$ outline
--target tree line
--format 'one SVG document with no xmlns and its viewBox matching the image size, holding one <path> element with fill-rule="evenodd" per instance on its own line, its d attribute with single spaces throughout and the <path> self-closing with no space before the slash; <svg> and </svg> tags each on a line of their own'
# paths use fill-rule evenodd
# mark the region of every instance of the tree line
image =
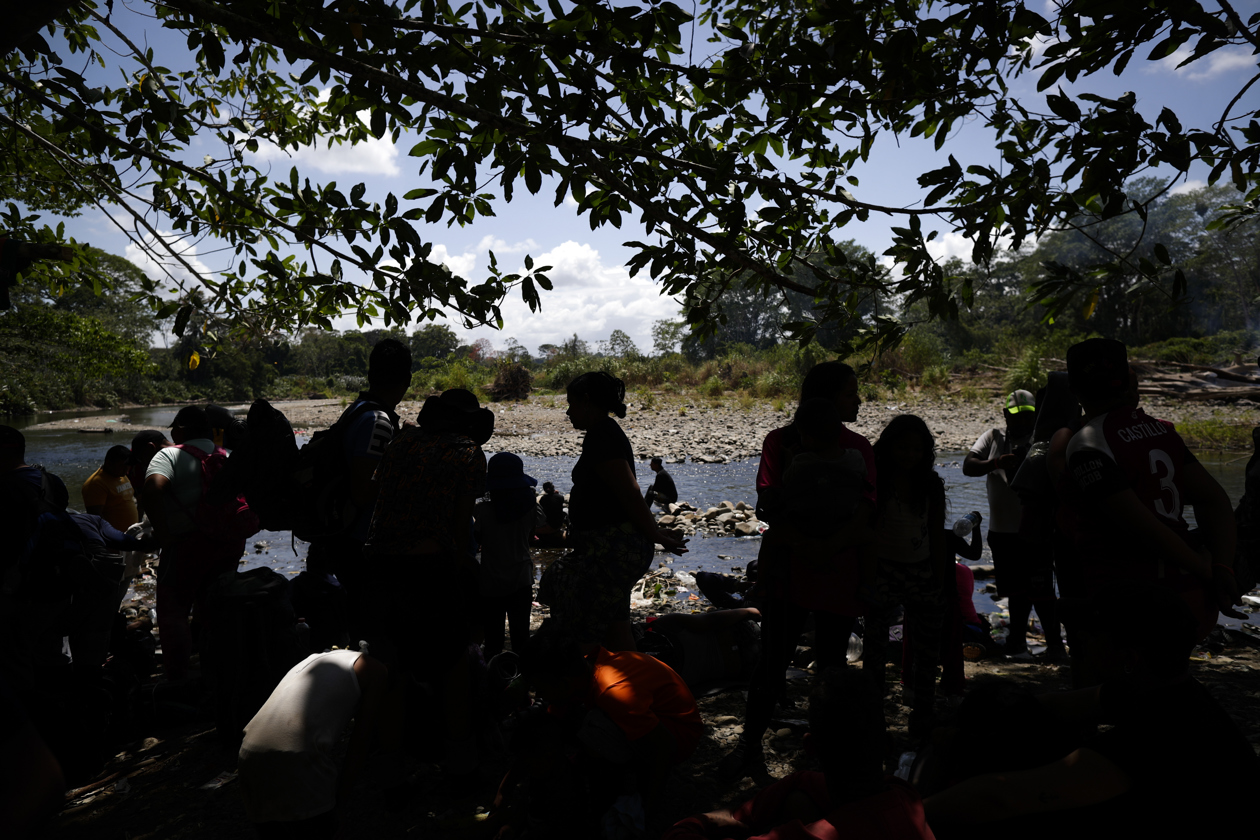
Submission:
<svg viewBox="0 0 1260 840">
<path fill-rule="evenodd" d="M 652 325 L 652 347 L 641 348 L 621 329 L 600 341 L 573 336 L 532 350 L 511 336 L 497 349 L 489 339 L 467 340 L 445 323 L 430 322 L 408 334 L 399 329 L 334 331 L 312 327 L 289 334 L 215 336 L 213 319 L 192 319 L 168 347 L 150 347 L 155 337 L 171 335 L 171 319 L 158 318 L 139 293 L 146 276 L 125 259 L 91 250 L 95 271 L 110 278 L 100 292 L 74 280 L 61 287 L 28 286 L 17 290 L 14 310 L 0 316 L 0 414 L 76 406 L 194 400 L 243 401 L 259 396 L 345 396 L 366 386 L 367 360 L 374 343 L 387 336 L 406 342 L 412 350 L 415 395 L 446 387 L 488 386 L 505 365 L 527 368 L 535 386 L 561 391 L 572 377 L 587 369 L 609 369 L 635 386 L 745 391 L 766 398 L 792 392 L 802 370 L 819 359 L 840 357 L 856 335 L 886 319 L 897 322 L 901 343 L 882 354 L 845 355 L 881 383 L 985 365 L 1008 366 L 1027 354 L 1053 357 L 1074 340 L 1093 334 L 1115 337 L 1150 355 L 1206 363 L 1226 361 L 1238 350 L 1254 356 L 1260 324 L 1260 235 L 1254 226 L 1215 226 L 1237 194 L 1225 187 L 1202 187 L 1154 197 L 1144 220 L 1130 215 L 1050 235 L 980 266 L 954 257 L 942 269 L 962 291 L 958 312 L 932 319 L 929 302 L 884 266 L 877 286 L 853 289 L 856 318 L 842 323 L 826 321 L 816 301 L 802 294 L 765 295 L 755 282 L 736 281 L 707 312 L 714 328 L 705 334 L 690 330 L 684 313 Z M 1079 284 L 1096 288 L 1077 306 L 1059 306 L 1046 290 L 1058 284 Z M 1152 266 L 1150 273 L 1115 274 L 1111 267 L 1116 252 Z M 851 240 L 836 245 L 847 259 L 880 267 L 874 254 Z M 799 322 L 812 320 L 813 342 L 804 350 L 790 337 Z M 1126 185 L 1135 196 L 1161 187 L 1148 179 Z"/>
</svg>

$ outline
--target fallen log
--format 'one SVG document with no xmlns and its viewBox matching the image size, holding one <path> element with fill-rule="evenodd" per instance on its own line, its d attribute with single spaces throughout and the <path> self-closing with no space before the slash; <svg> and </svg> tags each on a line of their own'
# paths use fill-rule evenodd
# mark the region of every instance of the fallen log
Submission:
<svg viewBox="0 0 1260 840">
<path fill-rule="evenodd" d="M 1254 384 L 1260 384 L 1260 377 L 1244 375 L 1222 369 L 1217 367 L 1178 362 L 1162 362 L 1142 360 L 1134 360 L 1133 364 L 1153 365 L 1167 367 L 1175 367 L 1198 371 L 1209 372 L 1216 374 L 1218 378 Z"/>
<path fill-rule="evenodd" d="M 1178 391 L 1169 389 L 1146 387 L 1139 387 L 1138 393 L 1144 395 L 1158 396 L 1199 401 L 1216 400 L 1229 401 L 1243 399 L 1260 400 L 1260 389 L 1243 389 L 1239 388 L 1223 389 L 1208 389 L 1189 391 Z"/>
</svg>

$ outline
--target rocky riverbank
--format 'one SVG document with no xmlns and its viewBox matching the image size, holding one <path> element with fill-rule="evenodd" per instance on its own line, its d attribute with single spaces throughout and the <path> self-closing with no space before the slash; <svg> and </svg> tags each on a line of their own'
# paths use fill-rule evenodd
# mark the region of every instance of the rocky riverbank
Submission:
<svg viewBox="0 0 1260 840">
<path fill-rule="evenodd" d="M 659 456 L 670 462 L 718 463 L 759 456 L 763 439 L 770 430 L 790 422 L 795 402 L 776 403 L 707 398 L 698 395 L 668 396 L 653 395 L 645 404 L 636 394 L 632 395 L 627 416 L 621 423 L 639 457 Z M 1000 423 L 1001 400 L 967 401 L 912 392 L 900 397 L 864 403 L 853 429 L 874 441 L 889 420 L 900 413 L 921 415 L 935 435 L 939 452 L 963 452 L 986 430 Z M 542 396 L 521 402 L 488 404 L 496 415 L 495 436 L 485 448 L 490 451 L 511 451 L 522 455 L 575 457 L 580 453 L 581 433 L 573 429 L 565 414 L 566 403 L 563 397 Z M 1155 397 L 1144 399 L 1144 406 L 1152 415 L 1175 422 L 1206 421 L 1244 425 L 1255 423 L 1255 404 L 1245 400 L 1230 404 L 1210 405 Z M 332 425 L 344 409 L 344 400 L 302 400 L 276 403 L 298 431 L 315 431 Z M 128 438 L 145 426 L 134 424 L 125 412 L 114 416 L 69 418 L 33 425 L 29 430 L 72 429 L 87 433 L 111 432 Z M 398 409 L 402 418 L 415 419 L 421 405 L 417 402 L 404 402 Z M 243 414 L 248 405 L 230 407 Z"/>
</svg>

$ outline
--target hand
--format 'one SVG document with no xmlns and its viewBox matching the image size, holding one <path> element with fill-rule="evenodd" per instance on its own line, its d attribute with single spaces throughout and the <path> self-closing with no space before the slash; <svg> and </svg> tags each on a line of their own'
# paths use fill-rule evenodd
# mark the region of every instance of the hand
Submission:
<svg viewBox="0 0 1260 840">
<path fill-rule="evenodd" d="M 993 469 L 1012 470 L 1018 465 L 1018 459 L 1014 454 L 1009 453 L 999 456 L 993 463 Z"/>
<path fill-rule="evenodd" d="M 1213 589 L 1217 604 L 1218 610 L 1222 615 L 1239 620 L 1247 620 L 1248 616 L 1238 610 L 1234 609 L 1235 605 L 1239 605 L 1243 603 L 1232 572 L 1219 565 L 1213 565 Z"/>
<path fill-rule="evenodd" d="M 665 551 L 680 556 L 688 551 L 686 544 L 687 540 L 681 537 L 678 532 L 665 529 L 658 527 L 652 537 L 655 543 L 660 544 Z"/>
</svg>

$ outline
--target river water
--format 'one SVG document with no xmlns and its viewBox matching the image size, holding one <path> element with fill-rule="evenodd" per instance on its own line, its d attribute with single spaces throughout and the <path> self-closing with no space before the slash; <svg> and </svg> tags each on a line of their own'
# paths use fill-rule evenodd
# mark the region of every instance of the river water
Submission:
<svg viewBox="0 0 1260 840">
<path fill-rule="evenodd" d="M 1 422 L 23 429 L 27 439 L 27 463 L 38 463 L 60 476 L 68 486 L 71 507 L 82 509 L 81 484 L 100 464 L 107 449 L 114 444 L 130 444 L 128 435 L 83 434 L 67 429 L 45 430 L 28 428 L 35 424 L 68 417 L 118 416 L 118 409 L 103 412 L 42 414 L 28 417 L 0 418 Z M 672 464 L 666 466 L 678 487 L 680 498 L 703 510 L 724 501 L 754 503 L 757 458 L 720 464 Z M 658 554 L 658 561 L 668 560 L 675 571 L 739 572 L 758 553 L 760 538 L 705 537 L 698 535 L 690 539 L 688 553 L 678 558 Z M 263 532 L 251 539 L 243 569 L 266 566 L 294 576 L 303 569 L 306 544 L 292 541 L 288 532 Z M 960 467 L 964 453 L 941 453 L 936 465 L 946 484 L 951 520 L 975 509 L 987 514 L 985 479 L 964 476 Z M 551 480 L 560 492 L 568 492 L 571 486 L 570 472 L 575 459 L 558 457 L 523 457 L 526 472 L 541 483 Z M 1229 456 L 1201 459 L 1236 504 L 1243 491 L 1246 457 Z M 137 408 L 127 411 L 133 423 L 165 430 L 172 421 L 179 407 Z M 985 581 L 979 581 L 973 598 L 978 611 L 992 613 L 999 607 L 983 589 Z M 653 476 L 645 461 L 637 466 L 639 485 L 646 487 Z M 495 453 L 493 437 L 486 448 L 487 458 Z M 1260 625 L 1260 612 L 1250 616 L 1250 623 Z M 987 546 L 981 563 L 991 562 Z M 1193 523 L 1193 511 L 1187 510 L 1187 518 Z M 1237 625 L 1237 621 L 1225 620 L 1226 625 Z M 987 531 L 987 516 L 981 527 Z"/>
</svg>

